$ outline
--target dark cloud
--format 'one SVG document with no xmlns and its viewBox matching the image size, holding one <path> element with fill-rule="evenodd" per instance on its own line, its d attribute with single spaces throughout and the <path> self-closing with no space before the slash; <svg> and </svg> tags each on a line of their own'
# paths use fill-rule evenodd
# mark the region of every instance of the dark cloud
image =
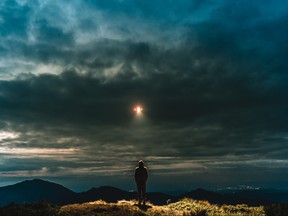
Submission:
<svg viewBox="0 0 288 216">
<path fill-rule="evenodd" d="M 208 185 L 207 176 L 213 174 L 216 185 L 238 184 L 238 176 L 254 176 L 246 183 L 264 185 L 271 181 L 277 186 L 273 178 L 264 178 L 266 172 L 279 173 L 286 164 L 287 122 L 287 66 L 284 59 L 287 52 L 286 31 L 287 15 L 279 13 L 279 4 L 275 2 L 275 11 L 267 0 L 264 4 L 243 2 L 211 1 L 167 1 L 164 6 L 162 1 L 145 1 L 91 1 L 66 3 L 62 1 L 55 3 L 48 1 L 44 3 L 13 1 L 5 1 L 1 8 L 1 56 L 0 107 L 0 152 L 3 157 L 1 172 L 6 178 L 24 178 L 28 176 L 48 177 L 68 181 L 66 176 L 78 176 L 86 185 L 96 177 L 105 179 L 113 184 L 111 176 L 121 176 L 120 186 L 131 187 L 126 181 L 132 177 L 134 162 L 143 157 L 151 169 L 155 188 L 167 175 L 184 177 L 194 182 L 183 182 L 188 189 L 192 183 Z M 131 110 L 137 102 L 144 106 L 143 119 L 135 117 Z M 285 187 L 280 180 L 278 186 Z"/>
</svg>

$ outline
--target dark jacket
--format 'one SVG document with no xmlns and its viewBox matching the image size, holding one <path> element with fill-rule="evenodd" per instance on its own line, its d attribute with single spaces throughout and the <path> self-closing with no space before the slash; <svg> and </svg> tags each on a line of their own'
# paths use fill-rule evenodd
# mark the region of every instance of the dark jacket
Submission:
<svg viewBox="0 0 288 216">
<path fill-rule="evenodd" d="M 146 185 L 146 182 L 148 178 L 148 172 L 146 167 L 144 166 L 140 166 L 135 169 L 135 173 L 134 175 L 135 181 L 137 185 Z"/>
</svg>

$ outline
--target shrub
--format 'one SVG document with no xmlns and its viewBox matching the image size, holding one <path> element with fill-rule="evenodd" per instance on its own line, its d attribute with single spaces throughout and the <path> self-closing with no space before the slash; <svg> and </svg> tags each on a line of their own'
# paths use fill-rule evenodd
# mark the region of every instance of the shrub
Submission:
<svg viewBox="0 0 288 216">
<path fill-rule="evenodd" d="M 35 203 L 27 204 L 17 204 L 13 203 L 4 207 L 0 208 L 0 215 L 3 216 L 40 216 L 38 215 L 45 216 L 57 216 L 58 214 L 59 207 L 55 205 L 50 204 L 47 202 L 44 201 Z"/>
<path fill-rule="evenodd" d="M 265 205 L 264 210 L 267 216 L 288 216 L 288 204 L 271 204 L 273 205 L 266 206 Z"/>
</svg>

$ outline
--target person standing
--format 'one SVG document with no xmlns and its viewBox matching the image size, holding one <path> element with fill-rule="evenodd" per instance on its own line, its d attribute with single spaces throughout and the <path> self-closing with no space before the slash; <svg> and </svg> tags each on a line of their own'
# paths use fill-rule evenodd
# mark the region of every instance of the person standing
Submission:
<svg viewBox="0 0 288 216">
<path fill-rule="evenodd" d="M 144 163 L 141 159 L 138 163 L 138 167 L 136 167 L 134 176 L 137 187 L 138 197 L 138 205 L 141 205 L 142 200 L 143 201 L 143 205 L 147 204 L 146 203 L 146 184 L 148 177 L 148 173 L 147 169 L 144 165 Z"/>
</svg>

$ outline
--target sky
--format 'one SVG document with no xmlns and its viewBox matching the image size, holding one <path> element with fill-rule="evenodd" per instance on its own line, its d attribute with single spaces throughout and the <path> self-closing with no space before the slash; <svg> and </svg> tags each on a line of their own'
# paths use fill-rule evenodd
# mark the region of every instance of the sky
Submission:
<svg viewBox="0 0 288 216">
<path fill-rule="evenodd" d="M 243 185 L 259 187 L 288 189 L 288 84 L 288 68 L 287 64 L 288 48 L 288 3 L 282 0 L 180 0 L 56 0 L 1 0 L 0 5 L 0 186 L 35 178 L 53 181 L 64 185 L 77 192 L 104 185 L 115 186 L 126 190 L 135 189 L 133 174 L 139 160 L 143 159 L 149 171 L 148 191 L 188 191 L 199 187 L 212 189 Z M 141 105 L 144 109 L 140 116 L 133 112 L 134 105 Z"/>
</svg>

